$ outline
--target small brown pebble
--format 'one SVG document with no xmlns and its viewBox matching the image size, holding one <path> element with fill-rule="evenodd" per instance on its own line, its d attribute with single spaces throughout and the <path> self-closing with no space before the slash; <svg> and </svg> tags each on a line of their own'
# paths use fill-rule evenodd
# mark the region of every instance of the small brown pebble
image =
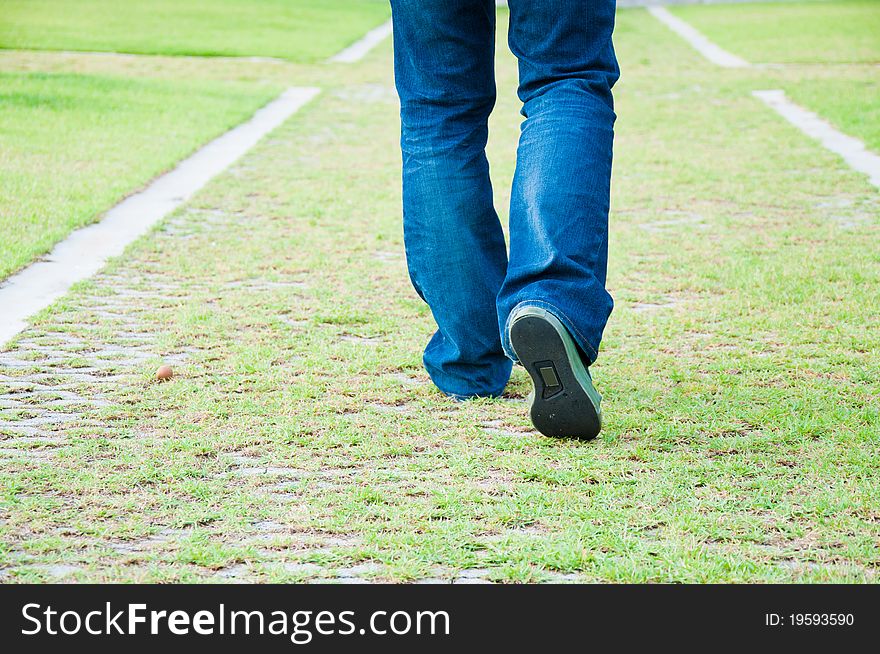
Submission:
<svg viewBox="0 0 880 654">
<path fill-rule="evenodd" d="M 171 366 L 167 365 L 161 365 L 156 371 L 155 376 L 157 380 L 162 381 L 166 381 L 171 379 L 173 375 L 173 370 Z"/>
</svg>

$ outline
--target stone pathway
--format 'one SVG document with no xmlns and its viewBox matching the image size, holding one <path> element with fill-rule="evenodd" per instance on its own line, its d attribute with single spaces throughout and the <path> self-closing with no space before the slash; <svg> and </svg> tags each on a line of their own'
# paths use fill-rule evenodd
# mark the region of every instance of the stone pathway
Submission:
<svg viewBox="0 0 880 654">
<path fill-rule="evenodd" d="M 847 165 L 859 172 L 867 175 L 870 183 L 880 189 L 880 155 L 869 151 L 860 140 L 840 132 L 816 114 L 788 100 L 781 89 L 752 91 L 753 95 L 779 114 L 806 135 L 818 141 L 827 149 L 843 158 Z M 685 40 L 707 60 L 723 68 L 750 68 L 752 64 L 720 47 L 688 23 L 672 14 L 664 7 L 651 5 L 647 9 L 652 15 Z"/>
<path fill-rule="evenodd" d="M 221 282 L 196 278 L 184 279 L 140 261 L 137 266 L 116 265 L 92 279 L 85 291 L 69 296 L 48 322 L 25 331 L 12 347 L 0 352 L 0 459 L 27 471 L 49 471 L 62 460 L 72 473 L 89 458 L 82 455 L 92 442 L 114 443 L 115 457 L 139 456 L 142 449 L 162 448 L 164 436 L 151 425 L 167 408 L 157 407 L 152 415 L 138 412 L 132 426 L 125 409 L 133 389 L 156 387 L 150 375 L 160 361 L 182 371 L 203 368 L 213 352 L 194 343 L 171 344 L 166 330 L 183 306 L 225 291 L 252 295 L 297 292 L 310 287 L 306 281 L 251 277 Z M 345 563 L 347 556 L 365 545 L 358 534 L 303 532 L 299 523 L 259 519 L 229 541 L 248 550 L 250 560 L 206 571 L 213 580 L 239 583 L 261 579 L 269 570 L 286 578 L 350 584 L 382 579 L 386 567 L 376 562 Z M 378 493 L 386 483 L 416 493 L 443 485 L 448 474 L 441 470 L 409 469 L 399 457 L 366 467 L 352 461 L 346 468 L 321 465 L 304 468 L 285 464 L 252 447 L 221 454 L 212 478 L 249 484 L 254 494 L 273 504 L 303 502 L 303 485 L 326 493 L 355 484 L 367 474 Z M 40 537 L 75 538 L 78 549 L 96 550 L 122 566 L 165 560 L 195 535 L 195 531 L 152 522 L 148 535 L 131 538 L 85 536 L 75 528 L 44 531 Z M 155 238 L 162 248 L 193 239 L 210 239 L 216 231 L 233 229 L 238 216 L 224 211 L 189 208 L 168 219 Z M 87 572 L 87 564 L 45 564 L 33 559 L 25 547 L 31 535 L 24 529 L 11 544 L 10 559 L 21 572 L 56 581 L 74 581 Z M 487 583 L 492 572 L 487 569 L 459 570 L 437 566 L 415 581 L 427 583 Z M 405 416 L 413 415 L 412 405 L 371 402 L 366 410 Z M 404 388 L 428 389 L 423 376 L 393 372 L 388 376 Z M 481 427 L 492 437 L 523 437 L 496 418 Z M 341 333 L 339 342 L 375 349 L 383 339 Z M 510 481 L 506 475 L 480 481 L 491 493 Z M 546 580 L 571 581 L 574 575 L 549 575 Z M 383 253 L 379 260 L 403 261 Z M 293 329 L 302 329 L 298 321 L 287 321 Z"/>
<path fill-rule="evenodd" d="M 232 164 L 273 129 L 285 121 L 320 91 L 315 88 L 290 88 L 272 102 L 257 111 L 252 118 L 217 138 L 180 163 L 171 171 L 157 178 L 145 189 L 131 195 L 107 212 L 100 221 L 75 231 L 54 247 L 48 255 L 0 283 L 0 305 L 5 307 L 0 319 L 0 346 L 23 329 L 28 319 L 57 300 L 77 282 L 89 278 L 102 268 L 111 257 L 120 255 L 127 246 L 146 233 L 152 226 L 180 206 L 214 177 Z"/>
</svg>

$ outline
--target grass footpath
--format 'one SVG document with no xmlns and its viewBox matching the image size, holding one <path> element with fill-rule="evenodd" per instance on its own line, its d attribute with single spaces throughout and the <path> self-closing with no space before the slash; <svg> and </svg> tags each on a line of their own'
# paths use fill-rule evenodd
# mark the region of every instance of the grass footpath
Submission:
<svg viewBox="0 0 880 654">
<path fill-rule="evenodd" d="M 619 87 L 609 286 L 617 302 L 594 373 L 607 412 L 603 436 L 591 443 L 551 440 L 534 433 L 526 415 L 527 376 L 518 368 L 504 398 L 455 404 L 429 385 L 419 357 L 434 324 L 406 277 L 400 221 L 398 121 L 387 41 L 356 67 L 326 76 L 323 93 L 151 234 L 36 320 L 0 358 L 0 573 L 5 581 L 495 581 L 874 582 L 880 562 L 880 491 L 877 483 L 880 380 L 880 254 L 873 246 L 879 231 L 877 190 L 750 95 L 751 90 L 798 79 L 796 70 L 734 70 L 720 72 L 645 11 L 620 11 L 617 47 L 626 71 Z M 504 216 L 519 123 L 515 65 L 499 29 L 499 104 L 492 119 L 490 158 Z M 178 369 L 174 381 L 155 384 L 150 375 L 163 360 Z M 168 77 L 180 73 L 179 63 L 163 60 L 148 64 Z M 251 75 L 281 76 L 283 71 L 257 62 Z M 218 61 L 217 75 L 240 67 Z M 102 59 L 93 66 L 129 65 Z"/>
<path fill-rule="evenodd" d="M 749 4 L 745 7 L 737 3 L 671 7 L 670 11 L 693 25 L 720 46 L 754 63 L 819 63 L 824 64 L 847 63 L 880 63 L 880 4 L 875 0 L 809 0 L 805 2 L 774 2 Z"/>
<path fill-rule="evenodd" d="M 841 71 L 831 79 L 825 76 L 788 83 L 784 86 L 786 92 L 793 101 L 811 109 L 845 133 L 860 139 L 865 143 L 866 147 L 876 153 L 880 153 L 880 65 L 872 70 Z"/>
<path fill-rule="evenodd" d="M 0 271 L 0 280 L 44 254 L 74 229 L 91 223 L 114 204 L 204 144 L 244 120 L 281 90 L 279 86 L 205 81 L 173 81 L 59 73 L 0 73 Z"/>
<path fill-rule="evenodd" d="M 793 101 L 817 113 L 845 133 L 861 139 L 873 151 L 880 152 L 880 5 L 877 0 L 817 0 L 806 2 L 784 2 L 670 7 L 670 11 L 687 21 L 719 45 L 755 64 L 784 64 L 781 70 L 776 66 L 766 69 L 768 79 L 776 77 L 779 85 Z"/>
<path fill-rule="evenodd" d="M 275 57 L 304 62 L 316 62 L 327 58 L 359 39 L 364 33 L 388 18 L 389 10 L 386 0 L 179 0 L 76 0 L 74 11 L 70 0 L 4 0 L 0 18 L 0 48 L 20 49 L 76 50 L 146 54 L 217 56 L 252 56 Z"/>
</svg>

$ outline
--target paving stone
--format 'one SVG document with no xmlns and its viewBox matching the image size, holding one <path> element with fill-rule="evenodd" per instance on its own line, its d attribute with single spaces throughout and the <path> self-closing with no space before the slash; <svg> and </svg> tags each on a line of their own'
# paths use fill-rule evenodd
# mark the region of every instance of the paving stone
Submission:
<svg viewBox="0 0 880 654">
<path fill-rule="evenodd" d="M 82 571 L 82 568 L 78 566 L 63 564 L 58 564 L 46 565 L 41 564 L 33 566 L 33 567 L 41 571 L 54 578 L 63 578 L 68 577 Z"/>
<path fill-rule="evenodd" d="M 709 225 L 705 224 L 704 219 L 701 215 L 683 212 L 678 212 L 670 211 L 665 214 L 672 216 L 667 219 L 641 223 L 637 225 L 642 229 L 654 233 L 659 233 L 669 231 L 679 233 L 682 231 L 697 229 L 708 229 Z M 676 228 L 684 228 L 684 230 L 680 230 Z"/>
<path fill-rule="evenodd" d="M 385 262 L 398 262 L 403 260 L 403 256 L 401 253 L 394 251 L 378 251 L 373 254 L 373 258 Z"/>
<path fill-rule="evenodd" d="M 405 404 L 394 405 L 390 404 L 386 404 L 379 402 L 366 403 L 366 405 L 378 411 L 392 413 L 410 413 L 416 410 L 415 408 L 409 405 Z"/>
<path fill-rule="evenodd" d="M 268 477 L 273 476 L 296 477 L 299 471 L 291 468 L 272 466 L 261 466 L 259 467 L 242 467 L 234 469 L 230 471 L 234 476 L 247 477 L 264 476 Z"/>
<path fill-rule="evenodd" d="M 670 300 L 659 303 L 645 302 L 638 302 L 631 307 L 634 312 L 649 312 L 676 307 L 680 302 L 674 299 L 668 299 Z"/>
<path fill-rule="evenodd" d="M 33 449 L 35 448 L 27 449 L 0 448 L 0 458 L 31 461 L 37 463 L 50 463 L 56 455 L 54 450 L 45 448 Z"/>
<path fill-rule="evenodd" d="M 21 424 L 21 421 L 11 421 L 9 422 L 0 420 L 0 435 L 20 437 L 28 437 L 32 438 L 37 437 L 43 433 L 38 427 Z"/>
<path fill-rule="evenodd" d="M 373 573 L 377 573 L 383 570 L 383 566 L 379 564 L 370 562 L 359 564 L 346 568 L 342 568 L 335 570 L 335 575 L 340 578 L 355 577 L 359 577 Z"/>
<path fill-rule="evenodd" d="M 308 288 L 308 283 L 298 280 L 280 280 L 248 279 L 228 282 L 224 285 L 228 288 L 238 288 L 250 290 L 265 290 L 285 288 Z"/>
<path fill-rule="evenodd" d="M 382 338 L 370 337 L 365 337 L 347 334 L 344 334 L 339 337 L 341 341 L 357 343 L 357 344 L 371 346 L 377 346 L 383 343 Z"/>
<path fill-rule="evenodd" d="M 120 554 L 137 554 L 147 552 L 173 540 L 170 537 L 158 534 L 139 539 L 119 542 L 109 542 L 105 543 L 106 546 Z"/>
<path fill-rule="evenodd" d="M 492 571 L 485 569 L 464 569 L 457 572 L 458 579 L 481 579 L 486 577 L 490 575 Z"/>
<path fill-rule="evenodd" d="M 45 444 L 60 445 L 68 443 L 68 439 L 62 435 L 54 436 L 41 433 L 34 435 L 20 436 L 6 442 L 12 443 L 37 444 Z"/>
<path fill-rule="evenodd" d="M 320 566 L 313 563 L 292 562 L 288 562 L 281 565 L 284 571 L 289 573 L 309 575 L 313 575 L 321 573 L 324 569 Z"/>
<path fill-rule="evenodd" d="M 518 438 L 526 436 L 526 433 L 514 431 L 505 424 L 504 421 L 498 420 L 486 421 L 480 425 L 482 431 L 488 434 L 499 436 L 502 436 Z"/>
<path fill-rule="evenodd" d="M 81 417 L 76 414 L 46 411 L 41 415 L 21 420 L 6 422 L 0 416 L 0 426 L 4 426 L 8 425 L 15 428 L 22 427 L 37 427 L 49 425 L 55 425 L 74 421 Z"/>
<path fill-rule="evenodd" d="M 414 387 L 427 385 L 427 381 L 410 375 L 406 373 L 400 372 L 398 373 L 391 373 L 391 377 L 395 379 L 405 386 L 410 386 Z"/>
<path fill-rule="evenodd" d="M 238 564 L 218 570 L 213 576 L 223 579 L 227 579 L 236 580 L 245 578 L 250 576 L 250 570 L 248 566 L 244 564 Z"/>
</svg>

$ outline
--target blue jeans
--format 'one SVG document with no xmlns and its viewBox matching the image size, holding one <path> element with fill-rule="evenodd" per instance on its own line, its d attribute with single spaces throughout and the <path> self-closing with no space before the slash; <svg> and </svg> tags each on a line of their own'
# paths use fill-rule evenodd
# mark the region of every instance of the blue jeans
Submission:
<svg viewBox="0 0 880 654">
<path fill-rule="evenodd" d="M 488 133 L 487 121 L 495 102 L 494 56 L 496 11 L 494 0 L 392 0 L 395 81 L 400 98 L 404 233 L 409 274 L 416 291 L 429 304 L 438 328 L 424 351 L 424 365 L 439 390 L 459 397 L 500 395 L 507 383 L 515 356 L 507 339 L 507 322 L 515 307 L 533 305 L 550 310 L 567 327 L 589 363 L 595 360 L 613 302 L 606 289 L 609 195 L 615 115 L 611 89 L 620 74 L 612 43 L 616 0 L 509 0 L 510 20 L 509 45 L 519 62 L 519 92 L 523 117 L 509 214 L 510 256 L 495 207 L 485 149 Z"/>
</svg>

